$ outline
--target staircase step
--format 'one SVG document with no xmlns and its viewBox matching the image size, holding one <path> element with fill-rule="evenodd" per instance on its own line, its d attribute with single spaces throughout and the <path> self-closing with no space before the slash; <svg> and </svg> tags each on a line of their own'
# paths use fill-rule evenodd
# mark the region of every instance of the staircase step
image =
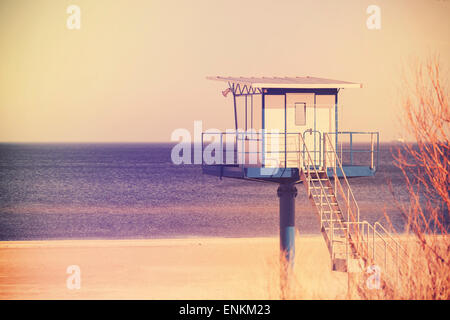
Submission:
<svg viewBox="0 0 450 320">
<path fill-rule="evenodd" d="M 331 203 L 325 202 L 318 202 L 315 200 L 314 199 L 315 204 L 321 206 L 325 206 L 332 205 L 336 206 L 339 204 L 336 202 L 329 202 Z"/>
<path fill-rule="evenodd" d="M 322 222 L 325 222 L 329 223 L 334 222 L 343 223 L 343 221 L 339 219 L 322 219 Z"/>
<path fill-rule="evenodd" d="M 316 172 L 321 173 L 325 173 L 326 171 L 321 169 L 317 169 L 315 170 L 311 168 L 309 171 L 309 172 L 314 173 Z M 308 171 L 308 170 L 309 169 L 305 168 L 303 169 L 306 174 Z"/>
</svg>

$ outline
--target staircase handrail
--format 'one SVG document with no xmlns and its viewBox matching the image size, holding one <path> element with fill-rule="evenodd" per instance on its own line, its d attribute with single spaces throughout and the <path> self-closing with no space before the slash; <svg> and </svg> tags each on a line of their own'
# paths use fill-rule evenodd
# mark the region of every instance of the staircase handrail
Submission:
<svg viewBox="0 0 450 320">
<path fill-rule="evenodd" d="M 327 194 L 320 178 L 319 172 L 317 170 L 315 163 L 312 159 L 311 155 L 308 149 L 301 133 L 299 133 L 298 136 L 300 140 L 299 145 L 303 145 L 303 151 L 306 152 L 308 162 L 306 166 L 303 162 L 303 166 L 299 163 L 299 168 L 306 168 L 307 172 L 307 176 L 311 184 L 314 185 L 314 183 L 311 179 L 310 167 L 312 166 L 316 176 L 317 176 L 321 191 L 321 194 L 327 195 Z M 329 239 L 331 242 L 331 252 L 333 252 L 333 245 L 334 223 L 334 212 L 333 207 L 330 202 L 328 196 L 325 196 L 326 201 L 330 211 L 331 229 L 331 239 Z M 305 162 L 304 155 L 306 154 L 303 154 L 303 161 Z M 321 225 L 322 223 L 322 211 L 321 214 Z M 309 192 L 311 193 L 309 185 L 308 187 Z M 343 228 L 342 221 L 340 223 Z"/>
<path fill-rule="evenodd" d="M 335 184 L 338 185 L 342 195 L 344 199 L 348 209 L 347 214 L 349 216 L 349 210 L 351 213 L 352 221 L 360 222 L 360 209 L 349 183 L 341 162 L 335 150 L 331 141 L 328 133 L 324 133 L 324 159 L 331 154 L 334 155 L 334 161 L 331 162 L 335 163 L 330 167 L 333 169 Z M 341 171 L 343 180 L 347 188 L 347 195 L 346 195 L 343 187 L 337 174 L 337 166 Z M 352 203 L 356 208 L 356 220 L 354 214 L 351 209 L 350 204 L 350 199 Z M 325 169 L 327 170 L 327 162 L 325 159 L 324 164 Z M 330 151 L 327 151 L 328 147 L 330 148 Z M 347 220 L 349 220 L 348 216 Z"/>
</svg>

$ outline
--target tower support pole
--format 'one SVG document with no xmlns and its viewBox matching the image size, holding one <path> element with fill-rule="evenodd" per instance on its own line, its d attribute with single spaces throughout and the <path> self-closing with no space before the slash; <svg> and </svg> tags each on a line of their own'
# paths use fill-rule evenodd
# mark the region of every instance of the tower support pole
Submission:
<svg viewBox="0 0 450 320">
<path fill-rule="evenodd" d="M 297 190 L 294 184 L 290 183 L 280 183 L 277 192 L 279 199 L 280 225 L 280 248 L 281 254 L 282 259 L 286 261 L 291 266 L 293 266 L 294 259 L 295 253 L 295 198 L 297 195 Z"/>
<path fill-rule="evenodd" d="M 295 249 L 295 198 L 297 195 L 297 190 L 294 184 L 290 183 L 280 183 L 277 192 L 279 198 L 280 208 L 279 206 L 280 218 L 280 285 L 281 299 L 288 299 L 291 285 L 291 276 L 294 263 Z"/>
</svg>

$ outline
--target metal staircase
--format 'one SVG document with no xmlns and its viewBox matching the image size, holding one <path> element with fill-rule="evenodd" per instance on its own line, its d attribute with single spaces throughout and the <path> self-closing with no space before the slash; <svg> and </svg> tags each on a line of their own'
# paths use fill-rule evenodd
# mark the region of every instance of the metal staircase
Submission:
<svg viewBox="0 0 450 320">
<path fill-rule="evenodd" d="M 388 233 L 378 222 L 372 225 L 365 221 L 360 221 L 360 210 L 335 149 L 329 135 L 325 133 L 323 137 L 323 161 L 319 165 L 313 158 L 305 143 L 304 138 L 299 134 L 299 146 L 303 146 L 302 157 L 299 157 L 299 163 L 300 177 L 307 190 L 308 196 L 319 217 L 321 231 L 329 251 L 332 263 L 332 269 L 336 271 L 351 272 L 362 271 L 365 267 L 375 264 L 382 268 L 385 276 L 398 280 L 398 273 L 401 264 L 407 262 L 406 253 L 397 240 Z M 334 177 L 338 177 L 338 172 L 342 174 L 342 179 L 334 178 L 332 182 L 329 178 L 329 174 Z"/>
</svg>

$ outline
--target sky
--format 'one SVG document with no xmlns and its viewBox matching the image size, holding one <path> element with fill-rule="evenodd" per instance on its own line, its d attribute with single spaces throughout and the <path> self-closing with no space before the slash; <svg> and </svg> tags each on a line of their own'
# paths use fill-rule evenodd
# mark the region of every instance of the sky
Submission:
<svg viewBox="0 0 450 320">
<path fill-rule="evenodd" d="M 203 120 L 203 129 L 212 128 L 225 129 L 234 127 L 231 95 L 224 99 L 220 92 L 226 88 L 223 83 L 206 80 L 206 76 L 314 76 L 363 83 L 363 89 L 345 89 L 339 94 L 344 116 L 339 128 L 348 131 L 380 131 L 381 142 L 401 138 L 403 130 L 399 121 L 405 70 L 415 61 L 423 61 L 431 55 L 438 54 L 444 64 L 450 61 L 450 0 L 395 0 L 251 1 L 199 1 L 132 1 L 75 0 L 65 1 L 43 0 L 1 0 L 0 5 L 0 142 L 168 142 L 172 132 L 179 127 L 193 131 L 194 120 Z M 381 30 L 369 30 L 365 24 L 369 16 L 365 11 L 369 5 L 377 5 L 381 10 Z M 81 29 L 69 29 L 66 22 L 70 15 L 66 11 L 69 5 L 77 5 L 81 11 Z"/>
</svg>

